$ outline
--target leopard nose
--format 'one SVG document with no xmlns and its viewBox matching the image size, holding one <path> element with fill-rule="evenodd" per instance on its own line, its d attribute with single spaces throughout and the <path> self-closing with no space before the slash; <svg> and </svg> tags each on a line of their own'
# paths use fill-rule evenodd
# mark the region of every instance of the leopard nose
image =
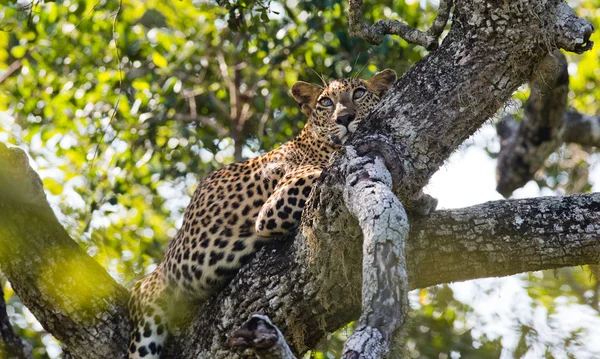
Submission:
<svg viewBox="0 0 600 359">
<path fill-rule="evenodd" d="M 355 118 L 355 115 L 353 114 L 345 114 L 347 115 L 338 116 L 336 119 L 336 123 L 340 124 L 347 127 Z"/>
</svg>

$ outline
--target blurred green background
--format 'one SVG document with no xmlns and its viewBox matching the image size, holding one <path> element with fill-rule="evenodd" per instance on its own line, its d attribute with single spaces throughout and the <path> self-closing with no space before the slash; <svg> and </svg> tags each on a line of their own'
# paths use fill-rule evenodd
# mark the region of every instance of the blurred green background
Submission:
<svg viewBox="0 0 600 359">
<path fill-rule="evenodd" d="M 425 50 L 390 36 L 377 48 L 348 35 L 344 10 L 346 3 L 338 0 L 236 1 L 74 1 L 4 1 L 0 2 L 0 141 L 25 148 L 43 179 L 49 200 L 69 233 L 122 284 L 128 286 L 155 267 L 181 219 L 197 180 L 223 165 L 268 151 L 289 139 L 300 130 L 306 120 L 287 91 L 297 79 L 320 84 L 319 74 L 327 79 L 353 76 L 358 72 L 366 78 L 389 66 L 401 74 L 426 54 Z M 405 353 L 412 358 L 600 358 L 600 349 L 586 344 L 588 329 L 582 324 L 548 340 L 539 330 L 552 330 L 554 312 L 574 307 L 589 312 L 590 323 L 599 323 L 598 282 L 591 268 L 584 267 L 520 275 L 506 280 L 476 281 L 467 286 L 445 285 L 411 292 L 412 309 Z M 568 144 L 551 156 L 535 181 L 541 193 L 569 193 L 593 190 L 594 150 Z M 569 104 L 588 114 L 598 114 L 600 68 L 598 46 L 582 56 L 570 56 L 571 91 Z M 21 304 L 9 285 L 1 276 L 13 327 L 32 344 L 36 358 L 61 358 L 60 346 Z M 399 19 L 424 30 L 435 18 L 437 4 L 426 1 L 368 1 L 364 12 L 368 22 L 383 18 Z M 508 286 L 526 297 L 519 307 L 525 314 L 511 318 L 490 308 L 489 313 L 502 319 L 487 321 L 479 305 L 495 295 L 493 289 Z M 338 358 L 343 340 L 352 331 L 352 324 L 331 336 L 310 354 L 316 358 Z M 600 0 L 577 1 L 577 11 L 600 28 Z M 498 147 L 492 138 L 489 143 L 472 142 L 492 160 Z M 516 114 L 529 91 L 523 87 L 511 104 Z M 541 307 L 545 323 L 534 322 Z M 506 297 L 506 307 L 514 304 Z"/>
</svg>

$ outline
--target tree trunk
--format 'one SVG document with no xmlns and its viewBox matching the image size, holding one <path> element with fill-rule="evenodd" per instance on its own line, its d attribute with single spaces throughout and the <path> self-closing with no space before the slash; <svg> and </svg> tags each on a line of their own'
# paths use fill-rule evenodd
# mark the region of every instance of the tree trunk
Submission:
<svg viewBox="0 0 600 359">
<path fill-rule="evenodd" d="M 223 292 L 200 306 L 191 324 L 169 339 L 167 358 L 241 358 L 253 355 L 230 346 L 228 336 L 256 311 L 268 315 L 286 336 L 294 352 L 303 354 L 327 333 L 360 316 L 363 283 L 362 244 L 366 218 L 358 220 L 362 212 L 351 209 L 346 195 L 363 177 L 364 168 L 385 160 L 388 172 L 382 170 L 379 179 L 368 178 L 393 191 L 407 208 L 421 212 L 421 189 L 448 156 L 508 99 L 518 86 L 529 80 L 542 60 L 556 46 L 576 52 L 589 47 L 590 24 L 576 17 L 566 3 L 557 0 L 503 1 L 462 0 L 455 3 L 453 27 L 438 50 L 425 57 L 397 82 L 383 103 L 339 154 L 320 185 L 313 190 L 313 199 L 304 212 L 304 224 L 294 241 L 282 239 L 260 251 Z M 0 267 L 22 299 L 45 327 L 67 346 L 75 358 L 116 358 L 126 353 L 128 320 L 125 308 L 126 293 L 67 236 L 47 207 L 38 179 L 16 149 L 0 149 L 0 162 L 9 163 L 0 172 Z M 435 212 L 427 217 L 410 217 L 411 229 L 406 245 L 407 289 L 454 281 L 572 265 L 597 263 L 600 256 L 600 194 L 567 197 L 495 202 L 460 210 Z M 400 209 L 392 209 L 390 213 L 401 217 Z M 366 221 L 377 220 L 374 212 Z"/>
</svg>

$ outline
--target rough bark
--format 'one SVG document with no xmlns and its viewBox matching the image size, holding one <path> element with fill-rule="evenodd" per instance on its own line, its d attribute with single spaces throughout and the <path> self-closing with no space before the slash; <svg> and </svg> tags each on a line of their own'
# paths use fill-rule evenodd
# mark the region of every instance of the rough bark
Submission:
<svg viewBox="0 0 600 359">
<path fill-rule="evenodd" d="M 349 0 L 348 13 L 348 23 L 350 35 L 359 37 L 372 44 L 378 45 L 382 43 L 386 35 L 391 34 L 399 36 L 408 42 L 413 44 L 420 45 L 431 51 L 437 49 L 438 45 L 438 39 L 447 24 L 452 6 L 452 0 L 441 0 L 439 6 L 438 14 L 431 27 L 428 31 L 423 32 L 397 20 L 381 19 L 374 24 L 369 26 L 362 19 L 362 14 L 363 0 Z"/>
<path fill-rule="evenodd" d="M 242 358 L 250 355 L 228 345 L 227 334 L 239 328 L 242 321 L 256 311 L 266 314 L 282 329 L 296 353 L 303 353 L 328 333 L 361 314 L 362 260 L 362 238 L 364 229 L 344 199 L 352 174 L 358 171 L 347 154 L 357 153 L 354 163 L 370 164 L 380 155 L 385 158 L 394 193 L 410 208 L 421 202 L 421 189 L 448 156 L 509 98 L 518 86 L 530 79 L 553 46 L 580 52 L 590 47 L 591 25 L 575 16 L 565 3 L 557 0 L 503 1 L 462 0 L 456 2 L 452 29 L 438 50 L 426 57 L 401 78 L 376 112 L 365 122 L 344 152 L 340 154 L 320 186 L 315 188 L 313 200 L 304 213 L 305 224 L 295 241 L 280 241 L 260 251 L 223 292 L 200 306 L 191 324 L 169 340 L 168 356 L 183 358 Z M 414 218 L 406 250 L 408 287 L 413 288 L 451 281 L 512 274 L 517 272 L 599 262 L 600 245 L 596 239 L 600 230 L 598 194 L 575 197 L 499 202 L 459 211 L 439 211 L 426 218 Z M 39 180 L 25 181 L 27 174 L 2 182 L 3 173 L 0 169 L 0 266 L 19 294 L 49 331 L 66 343 L 74 357 L 118 357 L 126 351 L 127 323 L 123 290 L 72 242 L 43 202 Z M 64 274 L 65 263 L 73 263 L 66 268 L 91 268 L 93 282 Z M 82 305 L 76 293 L 85 293 L 91 305 Z M 22 161 L 13 166 L 17 171 L 30 168 Z M 489 216 L 506 215 L 489 222 Z M 465 261 L 465 247 L 472 254 Z"/>
<path fill-rule="evenodd" d="M 412 288 L 471 279 L 476 276 L 489 277 L 502 276 L 536 270 L 578 265 L 584 263 L 594 264 L 600 261 L 600 246 L 597 242 L 600 235 L 600 193 L 490 202 L 462 209 L 437 211 L 427 218 L 417 218 L 411 222 L 412 228 L 407 252 L 416 267 L 409 266 L 411 283 L 420 283 Z M 435 270 L 436 274 L 420 272 L 421 268 L 427 270 L 433 266 L 445 269 Z M 457 243 L 453 236 L 460 232 L 461 244 Z"/>
<path fill-rule="evenodd" d="M 101 266 L 87 255 L 70 237 L 58 222 L 45 198 L 40 179 L 28 164 L 28 159 L 24 152 L 18 149 L 8 149 L 0 143 L 0 269 L 11 283 L 16 293 L 47 330 L 68 347 L 72 355 L 79 358 L 116 358 L 115 347 L 122 348 L 121 353 L 125 353 L 127 346 L 128 327 L 129 323 L 126 309 L 127 291 L 116 283 Z"/>
<path fill-rule="evenodd" d="M 367 163 L 349 149 L 344 155 L 352 170 L 348 171 L 344 193 L 344 202 L 352 216 L 356 218 L 362 231 L 362 294 L 361 298 L 362 308 L 358 327 L 345 343 L 342 358 L 348 359 L 371 358 L 378 358 L 389 353 L 393 338 L 404 324 L 409 305 L 408 298 L 408 277 L 406 265 L 405 248 L 409 230 L 408 219 L 403 206 L 391 190 L 392 178 L 382 158 L 378 157 Z"/>
<path fill-rule="evenodd" d="M 598 262 L 600 255 L 600 194 L 567 196 L 492 202 L 458 210 L 437 211 L 426 217 L 413 217 L 406 249 L 407 266 L 410 289 L 442 283 Z M 331 233 L 346 245 L 318 251 L 319 243 L 285 240 L 263 249 L 240 273 L 225 291 L 198 308 L 198 321 L 172 341 L 171 357 L 229 358 L 246 357 L 239 351 L 229 351 L 227 334 L 239 328 L 242 321 L 256 312 L 268 313 L 287 335 L 296 352 L 302 352 L 313 345 L 327 333 L 359 317 L 361 305 L 360 289 L 361 285 L 362 231 L 356 220 L 345 214 L 345 226 L 333 228 Z M 62 321 L 71 324 L 70 313 L 66 315 L 53 304 L 48 304 L 48 311 L 37 310 L 35 305 L 30 306 L 47 329 L 67 344 L 74 357 L 83 358 L 96 357 L 85 337 L 102 339 L 102 335 L 83 324 L 78 328 L 64 328 Z M 108 343 L 111 353 L 102 357 L 118 357 L 126 348 L 127 333 L 122 331 L 123 321 L 109 320 L 98 325 L 114 332 Z M 12 282 L 27 305 L 31 302 L 42 301 L 46 293 L 42 293 L 37 281 L 27 281 L 12 273 L 6 275 Z M 57 234 L 34 231 L 25 239 L 29 242 L 47 241 Z M 28 258 L 40 258 L 48 253 L 34 244 L 27 254 Z M 83 269 L 91 259 L 82 254 L 71 259 Z M 22 261 L 21 271 L 26 272 L 35 268 L 37 260 Z M 100 287 L 114 282 L 108 277 L 97 277 L 94 283 Z M 2 229 L 20 228 L 22 220 L 3 223 Z M 107 303 L 119 308 L 120 315 L 125 316 L 125 307 L 107 297 Z M 78 337 L 72 340 L 60 335 L 67 330 Z M 321 272 L 307 269 L 306 257 L 313 268 L 322 268 Z M 307 229 L 306 236 L 314 241 L 317 237 Z M 320 267 L 319 262 L 332 262 L 330 267 Z M 70 296 L 73 289 L 69 287 L 62 294 Z M 7 269 L 7 262 L 0 261 L 0 268 Z M 190 344 L 189 337 L 199 341 Z"/>
</svg>

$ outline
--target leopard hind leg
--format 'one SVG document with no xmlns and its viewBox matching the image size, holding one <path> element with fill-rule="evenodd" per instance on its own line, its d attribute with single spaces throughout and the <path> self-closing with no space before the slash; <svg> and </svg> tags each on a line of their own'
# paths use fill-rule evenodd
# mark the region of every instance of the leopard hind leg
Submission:
<svg viewBox="0 0 600 359">
<path fill-rule="evenodd" d="M 140 280 L 133 286 L 129 303 L 129 310 L 131 319 L 133 324 L 131 332 L 131 338 L 128 353 L 128 359 L 159 359 L 164 348 L 164 344 L 167 338 L 168 332 L 168 291 L 166 287 L 166 282 L 163 270 L 163 266 L 159 266 L 155 271 Z"/>
</svg>

